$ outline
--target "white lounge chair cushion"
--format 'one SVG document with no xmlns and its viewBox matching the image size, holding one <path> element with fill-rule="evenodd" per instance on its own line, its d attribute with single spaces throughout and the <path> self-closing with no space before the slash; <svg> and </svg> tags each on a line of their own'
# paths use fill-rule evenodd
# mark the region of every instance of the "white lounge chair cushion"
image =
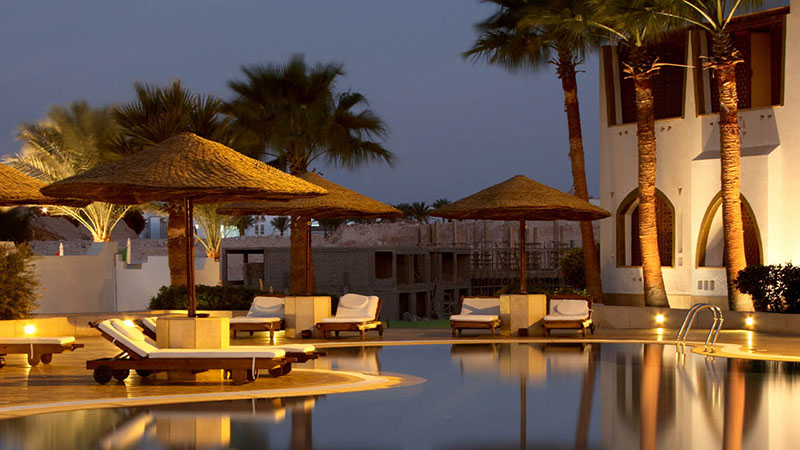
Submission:
<svg viewBox="0 0 800 450">
<path fill-rule="evenodd" d="M 376 320 L 377 311 L 379 300 L 378 296 L 367 296 L 349 293 L 341 297 L 335 315 L 336 318 L 360 318 L 369 317 L 369 320 Z"/>
<path fill-rule="evenodd" d="M 374 316 L 370 317 L 364 317 L 366 316 L 358 317 L 341 317 L 337 316 L 333 317 L 325 318 L 320 321 L 323 323 L 360 323 L 373 321 L 375 320 Z"/>
<path fill-rule="evenodd" d="M 120 332 L 112 325 L 111 320 L 106 320 L 98 323 L 98 328 L 113 339 L 117 341 L 141 357 L 147 357 L 149 354 L 157 349 L 156 347 L 145 340 L 141 341 L 136 341 L 131 339 Z"/>
<path fill-rule="evenodd" d="M 552 299 L 550 303 L 550 314 L 553 315 L 557 314 L 567 316 L 582 316 L 583 318 L 588 317 L 589 313 L 588 301 L 577 299 Z"/>
<path fill-rule="evenodd" d="M 146 317 L 148 318 L 143 318 L 141 321 L 142 326 L 146 328 L 154 333 L 157 331 L 157 317 Z"/>
<path fill-rule="evenodd" d="M 252 317 L 277 317 L 282 320 L 285 316 L 285 308 L 284 299 L 279 297 L 263 296 L 258 296 L 254 298 L 247 316 Z"/>
<path fill-rule="evenodd" d="M 462 304 L 460 315 L 480 315 L 484 316 L 488 315 L 495 316 L 499 316 L 500 312 L 500 303 L 499 298 L 487 298 L 465 297 Z"/>
<path fill-rule="evenodd" d="M 230 324 L 261 323 L 267 324 L 273 322 L 280 322 L 282 319 L 278 317 L 262 317 L 242 316 L 237 317 L 232 317 L 229 321 Z"/>
<path fill-rule="evenodd" d="M 579 321 L 588 320 L 588 315 L 568 315 L 552 314 L 548 314 L 542 319 L 545 321 Z"/>
<path fill-rule="evenodd" d="M 281 349 L 271 349 L 267 350 L 263 348 L 259 349 L 251 348 L 243 350 L 234 347 L 223 349 L 160 349 L 152 351 L 149 356 L 150 359 L 164 359 L 183 358 L 187 359 L 192 358 L 257 358 L 280 358 L 285 356 L 285 351 Z"/>
<path fill-rule="evenodd" d="M 0 345 L 35 344 L 49 344 L 64 345 L 72 343 L 75 341 L 75 337 L 20 337 L 18 338 L 0 338 Z"/>
<path fill-rule="evenodd" d="M 113 327 L 128 338 L 134 341 L 145 341 L 145 336 L 139 329 L 134 326 L 130 326 L 124 323 L 122 320 L 114 318 L 115 319 L 109 319 Z"/>
<path fill-rule="evenodd" d="M 315 347 L 310 344 L 286 344 L 288 345 L 266 346 L 234 346 L 230 348 L 243 351 L 252 350 L 256 351 L 263 350 L 271 350 L 278 349 L 282 350 L 286 352 L 297 353 L 310 353 L 315 351 Z"/>
<path fill-rule="evenodd" d="M 469 314 L 460 314 L 458 315 L 454 315 L 450 317 L 450 321 L 471 322 L 490 322 L 495 320 L 499 320 L 499 315 L 491 315 Z"/>
</svg>

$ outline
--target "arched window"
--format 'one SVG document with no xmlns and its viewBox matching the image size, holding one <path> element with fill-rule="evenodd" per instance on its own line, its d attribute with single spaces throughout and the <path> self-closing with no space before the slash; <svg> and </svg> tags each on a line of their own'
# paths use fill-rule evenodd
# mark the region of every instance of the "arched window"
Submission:
<svg viewBox="0 0 800 450">
<path fill-rule="evenodd" d="M 638 189 L 635 189 L 624 198 L 617 210 L 616 218 L 617 240 L 617 266 L 641 266 L 642 259 L 639 232 L 639 206 Z M 675 224 L 675 216 L 674 207 L 667 197 L 660 190 L 656 189 L 656 211 L 659 254 L 662 266 L 672 266 L 674 258 Z"/>
<path fill-rule="evenodd" d="M 723 254 L 724 241 L 722 225 L 721 193 L 718 193 L 711 201 L 702 221 L 697 246 L 697 267 L 724 267 Z M 753 211 L 745 197 L 741 196 L 741 208 L 744 231 L 745 252 L 747 265 L 757 265 L 763 263 L 763 254 L 759 228 Z"/>
</svg>

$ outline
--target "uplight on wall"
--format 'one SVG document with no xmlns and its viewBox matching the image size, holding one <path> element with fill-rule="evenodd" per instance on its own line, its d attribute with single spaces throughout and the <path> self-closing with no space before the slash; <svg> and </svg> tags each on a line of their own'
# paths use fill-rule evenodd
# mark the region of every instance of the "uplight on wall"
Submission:
<svg viewBox="0 0 800 450">
<path fill-rule="evenodd" d="M 745 320 L 745 322 L 746 326 L 751 327 L 754 325 L 754 318 L 752 317 L 747 317 Z"/>
<path fill-rule="evenodd" d="M 24 335 L 31 335 L 35 334 L 36 328 L 34 325 L 30 324 L 23 326 Z"/>
<path fill-rule="evenodd" d="M 665 321 L 665 316 L 662 314 L 657 314 L 655 317 L 655 319 L 656 323 L 661 324 L 663 324 Z"/>
</svg>

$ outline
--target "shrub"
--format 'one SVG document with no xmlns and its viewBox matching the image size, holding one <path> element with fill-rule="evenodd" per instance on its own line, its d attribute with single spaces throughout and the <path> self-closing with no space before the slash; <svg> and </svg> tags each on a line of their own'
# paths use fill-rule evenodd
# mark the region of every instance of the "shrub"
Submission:
<svg viewBox="0 0 800 450">
<path fill-rule="evenodd" d="M 584 253 L 582 248 L 573 248 L 563 254 L 559 262 L 559 268 L 563 276 L 566 283 L 575 288 L 580 289 L 586 289 L 586 282 L 584 258 Z"/>
<path fill-rule="evenodd" d="M 260 295 L 269 295 L 269 293 L 261 290 L 236 286 L 218 286 L 196 285 L 196 292 L 197 310 L 248 310 L 254 297 Z M 156 295 L 151 299 L 149 309 L 187 309 L 186 286 L 162 286 Z"/>
<path fill-rule="evenodd" d="M 736 282 L 737 289 L 741 292 L 752 296 L 755 310 L 763 312 L 792 313 L 800 313 L 800 267 L 787 263 L 786 265 L 750 266 L 739 272 Z"/>
<path fill-rule="evenodd" d="M 37 305 L 35 301 L 38 296 L 34 291 L 39 284 L 35 277 L 33 264 L 34 256 L 30 247 L 26 244 L 21 244 L 16 248 L 8 246 L 0 246 L 0 319 L 5 320 L 27 318 Z"/>
</svg>

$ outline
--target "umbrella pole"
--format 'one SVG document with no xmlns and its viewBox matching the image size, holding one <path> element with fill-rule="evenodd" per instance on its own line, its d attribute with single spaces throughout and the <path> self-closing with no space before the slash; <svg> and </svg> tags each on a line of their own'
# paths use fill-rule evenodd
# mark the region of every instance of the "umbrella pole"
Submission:
<svg viewBox="0 0 800 450">
<path fill-rule="evenodd" d="M 520 252 L 519 262 L 520 270 L 520 294 L 527 294 L 527 284 L 526 275 L 527 271 L 526 264 L 526 246 L 525 219 L 521 219 L 520 222 L 519 234 Z"/>
<path fill-rule="evenodd" d="M 311 265 L 312 264 L 311 231 L 311 219 L 310 217 L 306 219 L 305 226 L 306 238 L 305 271 L 305 295 L 309 296 L 312 294 L 311 281 L 311 272 L 313 269 Z"/>
<path fill-rule="evenodd" d="M 186 278 L 187 300 L 188 317 L 196 317 L 196 297 L 194 273 L 194 237 L 193 214 L 193 201 L 189 198 L 184 198 L 185 220 L 185 234 L 186 256 Z"/>
</svg>

